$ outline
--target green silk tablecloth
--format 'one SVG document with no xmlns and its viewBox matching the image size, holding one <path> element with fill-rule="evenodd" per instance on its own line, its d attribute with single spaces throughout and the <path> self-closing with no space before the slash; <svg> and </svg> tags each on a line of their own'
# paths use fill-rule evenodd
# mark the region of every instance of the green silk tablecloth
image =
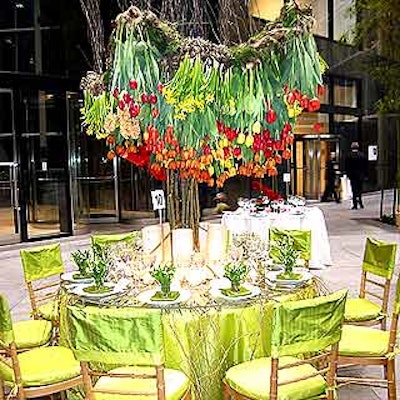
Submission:
<svg viewBox="0 0 400 400">
<path fill-rule="evenodd" d="M 222 400 L 222 380 L 227 369 L 236 364 L 253 359 L 270 355 L 272 310 L 274 301 L 289 301 L 314 297 L 318 293 L 314 284 L 309 285 L 293 293 L 277 296 L 274 300 L 261 296 L 254 300 L 243 303 L 234 302 L 215 305 L 211 307 L 169 308 L 158 309 L 141 307 L 133 307 L 117 308 L 91 305 L 62 301 L 60 337 L 61 344 L 66 345 L 72 348 L 90 346 L 90 340 L 96 340 L 96 330 L 101 330 L 101 318 L 95 317 L 110 311 L 118 322 L 109 333 L 111 342 L 116 339 L 131 347 L 133 353 L 137 345 L 143 346 L 143 343 L 135 343 L 135 337 L 129 337 L 129 325 L 136 318 L 142 318 L 147 312 L 154 321 L 154 313 L 159 313 L 161 320 L 161 333 L 166 367 L 181 370 L 189 377 L 193 387 L 193 398 L 201 400 Z M 74 313 L 81 313 L 86 317 L 80 322 L 70 316 Z M 142 323 L 141 329 L 153 329 L 150 323 Z M 84 332 L 94 328 L 94 332 Z"/>
</svg>

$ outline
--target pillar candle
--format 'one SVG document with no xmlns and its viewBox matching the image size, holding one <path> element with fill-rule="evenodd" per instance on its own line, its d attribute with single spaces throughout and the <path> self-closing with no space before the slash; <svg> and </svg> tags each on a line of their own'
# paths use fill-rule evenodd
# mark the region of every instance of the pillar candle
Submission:
<svg viewBox="0 0 400 400">
<path fill-rule="evenodd" d="M 155 258 L 155 263 L 159 264 L 163 262 L 167 262 L 171 260 L 171 240 L 168 236 L 170 232 L 170 227 L 169 223 L 164 223 L 162 226 L 158 225 L 152 225 L 142 228 L 142 235 L 143 249 L 145 253 L 152 254 Z M 163 236 L 165 240 L 162 241 Z"/>
<path fill-rule="evenodd" d="M 227 246 L 227 230 L 223 225 L 219 224 L 212 224 L 210 223 L 208 228 L 207 243 L 208 256 L 208 260 L 212 262 L 221 260 L 225 257 Z"/>
<path fill-rule="evenodd" d="M 186 263 L 190 262 L 192 256 L 194 251 L 193 230 L 186 228 L 176 229 L 172 230 L 172 248 L 173 262 L 178 264 L 182 263 Z"/>
</svg>

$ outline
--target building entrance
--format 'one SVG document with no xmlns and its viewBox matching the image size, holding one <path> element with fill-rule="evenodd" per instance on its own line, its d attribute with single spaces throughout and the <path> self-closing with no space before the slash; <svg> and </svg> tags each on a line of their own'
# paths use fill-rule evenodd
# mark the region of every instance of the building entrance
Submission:
<svg viewBox="0 0 400 400">
<path fill-rule="evenodd" d="M 325 190 L 326 184 L 326 169 L 331 153 L 334 152 L 339 162 L 339 139 L 332 135 L 303 135 L 296 139 L 294 159 L 295 163 L 295 193 L 308 199 L 320 199 Z"/>
</svg>

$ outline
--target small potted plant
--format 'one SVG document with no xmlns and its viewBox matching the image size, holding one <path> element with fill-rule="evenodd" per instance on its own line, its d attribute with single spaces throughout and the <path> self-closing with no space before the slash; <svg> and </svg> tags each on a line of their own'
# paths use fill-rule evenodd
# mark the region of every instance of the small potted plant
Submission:
<svg viewBox="0 0 400 400">
<path fill-rule="evenodd" d="M 151 276 L 159 283 L 160 287 L 160 291 L 158 291 L 152 296 L 151 300 L 160 301 L 171 301 L 175 300 L 179 297 L 180 293 L 177 291 L 171 291 L 171 284 L 176 271 L 175 266 L 171 263 L 165 263 L 167 264 L 162 264 L 154 268 L 151 272 Z"/>
<path fill-rule="evenodd" d="M 91 271 L 91 264 L 90 260 L 91 258 L 91 254 L 89 250 L 78 250 L 76 251 L 71 253 L 71 256 L 74 262 L 78 268 L 79 273 L 77 273 L 73 274 L 73 279 L 82 280 L 84 280 L 92 277 Z"/>
<path fill-rule="evenodd" d="M 298 280 L 302 278 L 302 273 L 295 273 L 293 270 L 297 263 L 299 256 L 300 252 L 294 248 L 294 240 L 289 236 L 285 236 L 279 241 L 277 245 L 278 253 L 278 261 L 284 268 L 284 272 L 280 273 L 276 278 L 283 280 Z"/>
<path fill-rule="evenodd" d="M 95 284 L 83 289 L 85 292 L 93 294 L 101 294 L 109 292 L 112 290 L 112 287 L 105 285 L 105 280 L 108 273 L 109 266 L 109 262 L 108 251 L 104 248 L 94 245 L 92 249 L 92 255 L 91 259 L 92 269 L 92 276 Z"/>
<path fill-rule="evenodd" d="M 247 295 L 251 293 L 251 291 L 242 286 L 246 277 L 248 273 L 248 269 L 245 263 L 241 260 L 236 260 L 238 261 L 231 262 L 226 265 L 224 269 L 225 271 L 224 277 L 228 279 L 231 283 L 231 287 L 226 289 L 221 289 L 221 293 L 226 296 L 234 297 Z"/>
</svg>

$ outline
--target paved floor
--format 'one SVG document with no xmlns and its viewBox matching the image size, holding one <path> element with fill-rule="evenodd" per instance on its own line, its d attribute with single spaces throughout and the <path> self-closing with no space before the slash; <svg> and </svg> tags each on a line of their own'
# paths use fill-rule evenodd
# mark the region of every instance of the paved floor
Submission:
<svg viewBox="0 0 400 400">
<path fill-rule="evenodd" d="M 383 240 L 400 243 L 400 232 L 397 228 L 380 223 L 377 219 L 379 215 L 380 199 L 379 194 L 365 195 L 365 210 L 350 210 L 350 201 L 346 201 L 340 204 L 333 203 L 324 203 L 318 204 L 323 210 L 325 215 L 328 229 L 333 261 L 333 265 L 325 270 L 316 271 L 316 274 L 322 277 L 331 289 L 348 288 L 351 296 L 356 296 L 358 292 L 361 261 L 366 237 L 370 236 Z M 0 247 L 0 291 L 8 296 L 12 309 L 14 320 L 26 318 L 29 305 L 25 290 L 19 258 L 19 249 L 25 245 L 4 246 Z M 374 400 L 387 398 L 385 391 L 361 386 L 354 386 L 340 389 L 340 399 L 349 400 Z M 77 248 L 86 247 L 89 242 L 89 234 L 61 239 L 64 260 L 68 268 L 71 264 L 69 253 Z M 133 230 L 136 226 L 122 225 L 110 227 L 104 225 L 101 230 Z M 385 209 L 390 210 L 392 197 L 388 194 L 385 198 Z M 365 375 L 365 370 L 353 370 L 356 374 L 361 372 Z M 368 373 L 374 374 L 375 370 L 368 368 Z M 400 373 L 400 369 L 398 367 L 396 372 Z M 400 384 L 397 390 L 400 394 Z"/>
</svg>

